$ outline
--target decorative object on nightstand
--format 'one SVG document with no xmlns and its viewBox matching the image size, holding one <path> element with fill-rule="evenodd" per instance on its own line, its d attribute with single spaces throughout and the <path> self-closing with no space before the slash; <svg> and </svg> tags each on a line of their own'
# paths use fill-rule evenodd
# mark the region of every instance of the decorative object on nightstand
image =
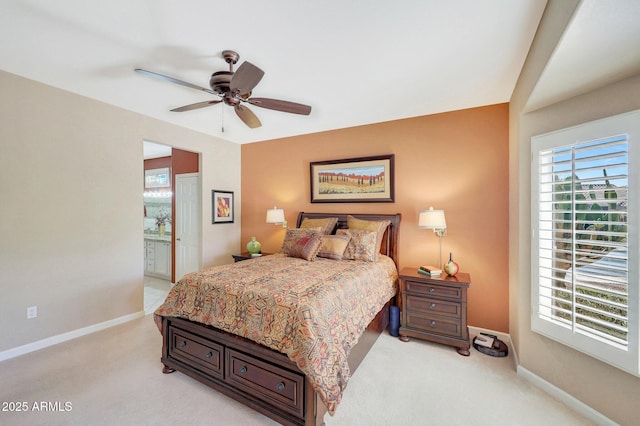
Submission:
<svg viewBox="0 0 640 426">
<path fill-rule="evenodd" d="M 459 273 L 455 276 L 449 276 L 433 277 L 419 273 L 417 267 L 404 267 L 400 273 L 400 294 L 401 326 L 399 330 L 400 340 L 407 342 L 413 337 L 456 347 L 459 354 L 465 356 L 469 356 L 470 342 L 467 321 L 467 290 L 471 283 L 469 273 Z"/>
<path fill-rule="evenodd" d="M 261 253 L 261 246 L 260 242 L 257 241 L 256 237 L 252 237 L 250 241 L 247 243 L 246 247 L 248 252 L 253 255 L 260 253 Z"/>
<path fill-rule="evenodd" d="M 446 222 L 444 210 L 434 210 L 432 206 L 427 210 L 419 211 L 418 227 L 422 229 L 432 229 L 435 234 L 439 237 L 439 243 L 440 247 L 439 254 L 439 260 L 437 265 L 438 269 L 443 267 L 442 258 L 442 238 L 446 233 Z"/>
<path fill-rule="evenodd" d="M 285 219 L 284 210 L 278 208 L 274 206 L 274 208 L 267 210 L 266 219 L 266 223 L 277 224 L 281 224 L 283 228 L 287 228 L 287 222 Z"/>
<path fill-rule="evenodd" d="M 458 273 L 459 269 L 459 265 L 455 262 L 454 262 L 452 258 L 452 254 L 450 251 L 449 261 L 445 264 L 444 269 L 448 276 L 454 276 Z"/>
</svg>

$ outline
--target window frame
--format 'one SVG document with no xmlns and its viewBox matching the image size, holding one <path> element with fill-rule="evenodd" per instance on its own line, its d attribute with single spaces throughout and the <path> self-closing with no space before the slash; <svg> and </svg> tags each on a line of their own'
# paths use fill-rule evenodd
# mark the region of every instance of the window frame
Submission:
<svg viewBox="0 0 640 426">
<path fill-rule="evenodd" d="M 637 376 L 640 376 L 640 254 L 639 246 L 640 191 L 640 110 L 618 115 L 531 137 L 531 302 L 531 327 L 533 331 Z M 627 303 L 628 331 L 626 348 L 617 347 L 593 337 L 575 332 L 570 328 L 564 327 L 539 316 L 540 279 L 539 281 L 540 253 L 539 225 L 540 215 L 540 153 L 552 149 L 571 146 L 591 141 L 599 140 L 622 134 L 628 135 L 628 201 L 627 208 L 628 256 L 628 280 Z"/>
</svg>

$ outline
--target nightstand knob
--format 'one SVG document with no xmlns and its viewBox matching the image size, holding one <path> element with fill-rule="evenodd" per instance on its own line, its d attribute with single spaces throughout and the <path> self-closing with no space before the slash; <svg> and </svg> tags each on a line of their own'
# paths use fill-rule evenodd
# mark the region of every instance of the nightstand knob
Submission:
<svg viewBox="0 0 640 426">
<path fill-rule="evenodd" d="M 244 366 L 240 369 L 240 374 L 245 374 L 247 372 L 247 368 L 248 367 Z"/>
<path fill-rule="evenodd" d="M 436 321 L 432 320 L 430 323 L 431 328 L 432 327 L 435 327 L 436 325 Z"/>
<path fill-rule="evenodd" d="M 433 293 L 437 290 L 436 289 L 432 287 L 427 290 L 431 293 Z"/>
<path fill-rule="evenodd" d="M 436 304 L 434 303 L 430 303 L 429 307 L 432 309 L 434 309 L 436 306 Z"/>
<path fill-rule="evenodd" d="M 178 343 L 178 347 L 185 347 L 187 345 L 186 341 L 181 341 Z"/>
</svg>

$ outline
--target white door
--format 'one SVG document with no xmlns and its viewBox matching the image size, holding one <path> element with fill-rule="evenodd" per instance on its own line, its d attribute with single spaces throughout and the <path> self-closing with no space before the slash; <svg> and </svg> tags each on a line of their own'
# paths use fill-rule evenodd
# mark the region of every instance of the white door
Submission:
<svg viewBox="0 0 640 426">
<path fill-rule="evenodd" d="M 175 191 L 175 195 L 176 209 L 174 221 L 175 243 L 175 277 L 176 283 L 184 274 L 200 270 L 201 248 L 200 237 L 201 233 L 200 206 L 200 186 L 198 173 L 176 174 Z"/>
</svg>

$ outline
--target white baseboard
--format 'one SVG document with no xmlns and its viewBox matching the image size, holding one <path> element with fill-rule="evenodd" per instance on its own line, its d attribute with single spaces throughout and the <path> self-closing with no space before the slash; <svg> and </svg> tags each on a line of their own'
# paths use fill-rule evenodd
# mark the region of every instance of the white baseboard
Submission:
<svg viewBox="0 0 640 426">
<path fill-rule="evenodd" d="M 560 389 L 531 372 L 518 364 L 517 370 L 517 374 L 521 377 L 555 398 L 590 420 L 599 425 L 609 425 L 614 426 L 618 424 L 564 391 Z"/>
<path fill-rule="evenodd" d="M 144 310 L 138 312 L 86 327 L 70 331 L 59 335 L 53 336 L 34 342 L 21 346 L 0 352 L 0 362 L 9 359 L 32 352 L 70 340 L 115 326 L 120 324 L 125 323 L 144 316 Z"/>
<path fill-rule="evenodd" d="M 517 375 L 521 377 L 563 403 L 575 411 L 599 425 L 607 425 L 616 426 L 617 424 L 608 418 L 579 400 L 521 366 L 520 366 L 517 354 L 514 348 L 509 334 L 480 328 L 471 326 L 468 326 L 470 336 L 478 335 L 481 332 L 488 333 L 496 336 L 505 342 L 509 348 L 510 355 L 513 355 Z"/>
</svg>

